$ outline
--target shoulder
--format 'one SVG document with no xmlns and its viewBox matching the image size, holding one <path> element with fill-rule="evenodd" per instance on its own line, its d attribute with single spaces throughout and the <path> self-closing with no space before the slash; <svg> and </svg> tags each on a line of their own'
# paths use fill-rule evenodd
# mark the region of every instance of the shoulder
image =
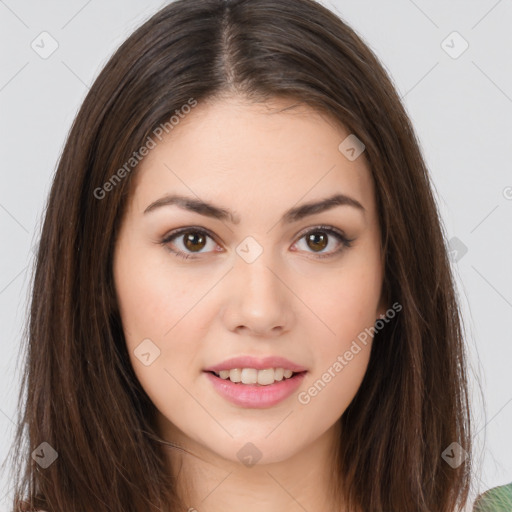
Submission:
<svg viewBox="0 0 512 512">
<path fill-rule="evenodd" d="M 492 488 L 479 496 L 474 503 L 473 512 L 508 512 L 512 511 L 512 483 Z"/>
</svg>

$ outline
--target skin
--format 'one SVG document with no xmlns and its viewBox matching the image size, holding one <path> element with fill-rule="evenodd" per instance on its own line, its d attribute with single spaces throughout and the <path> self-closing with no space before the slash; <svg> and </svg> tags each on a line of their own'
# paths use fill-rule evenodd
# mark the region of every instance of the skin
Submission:
<svg viewBox="0 0 512 512">
<path fill-rule="evenodd" d="M 331 466 L 340 419 L 359 387 L 368 365 L 372 338 L 357 354 L 307 405 L 299 402 L 296 395 L 308 389 L 387 308 L 382 299 L 383 263 L 373 181 L 364 154 L 350 162 L 337 148 L 349 132 L 325 116 L 289 99 L 277 98 L 265 103 L 252 103 L 234 96 L 198 104 L 140 163 L 114 253 L 114 278 L 127 346 L 136 375 L 157 409 L 157 430 L 163 438 L 186 448 L 191 455 L 166 446 L 170 468 L 178 478 L 179 490 L 188 506 L 202 512 L 242 509 L 246 511 L 328 511 Z M 202 369 L 238 355 L 281 355 L 309 369 L 299 391 L 277 405 L 266 409 L 243 408 L 229 403 L 215 391 Z M 241 218 L 239 224 L 211 218 L 170 205 L 143 212 L 151 203 L 169 193 L 178 193 L 230 209 Z M 283 213 L 294 206 L 328 197 L 338 191 L 362 203 L 365 213 L 347 204 L 289 223 L 279 222 Z M 327 246 L 308 244 L 305 234 L 321 225 L 334 226 L 354 240 L 351 247 L 344 247 L 329 233 Z M 199 245 L 185 245 L 184 234 L 165 244 L 160 243 L 171 231 L 184 227 L 200 227 L 212 232 L 215 238 L 199 239 Z M 249 235 L 264 249 L 261 255 L 250 264 L 238 255 L 235 248 Z M 133 352 L 148 337 L 160 350 L 159 356 L 146 367 Z M 236 453 L 250 441 L 262 454 L 256 466 L 242 464 Z M 188 252 L 196 259 L 180 259 L 170 249 Z M 318 255 L 328 253 L 333 256 L 321 259 Z"/>
</svg>

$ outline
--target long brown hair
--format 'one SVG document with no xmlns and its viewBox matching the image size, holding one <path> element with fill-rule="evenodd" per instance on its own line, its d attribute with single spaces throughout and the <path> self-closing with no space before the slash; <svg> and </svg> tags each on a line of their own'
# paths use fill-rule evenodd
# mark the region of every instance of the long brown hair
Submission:
<svg viewBox="0 0 512 512">
<path fill-rule="evenodd" d="M 14 461 L 17 466 L 14 511 L 22 510 L 22 502 L 47 511 L 171 511 L 183 507 L 152 423 L 154 407 L 135 376 L 127 352 L 113 286 L 112 254 L 137 165 L 125 166 L 153 132 L 184 105 L 236 94 L 257 102 L 279 96 L 290 97 L 330 116 L 362 141 L 375 185 L 385 259 L 384 287 L 391 302 L 402 304 L 402 312 L 375 335 L 368 370 L 357 394 L 340 420 L 341 433 L 337 455 L 339 484 L 334 491 L 345 497 L 352 512 L 451 512 L 468 500 L 471 457 L 452 468 L 441 454 L 454 442 L 471 454 L 469 409 L 462 324 L 442 226 L 425 164 L 413 129 L 390 78 L 369 48 L 340 18 L 313 0 L 178 0 L 161 9 L 122 44 L 96 79 L 74 121 L 58 165 L 47 204 L 33 278 L 29 321 L 26 336 L 27 364 L 22 379 Z M 36 457 L 55 453 L 59 457 L 44 469 Z"/>
</svg>

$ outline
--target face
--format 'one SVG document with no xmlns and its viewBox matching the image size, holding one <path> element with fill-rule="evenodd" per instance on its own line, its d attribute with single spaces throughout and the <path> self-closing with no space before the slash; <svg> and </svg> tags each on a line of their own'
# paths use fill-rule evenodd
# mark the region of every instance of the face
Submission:
<svg viewBox="0 0 512 512">
<path fill-rule="evenodd" d="M 258 448 L 260 463 L 284 461 L 332 431 L 358 389 L 367 368 L 372 340 L 357 341 L 386 309 L 381 297 L 383 270 L 379 228 L 373 184 L 364 154 L 351 161 L 337 147 L 350 133 L 304 105 L 278 113 L 295 102 L 281 99 L 259 105 L 233 98 L 198 105 L 140 162 L 131 196 L 115 248 L 114 279 L 127 346 L 136 376 L 158 410 L 158 423 L 162 436 L 191 443 L 209 453 L 234 462 L 241 460 L 239 451 L 249 441 Z M 250 383 L 234 383 L 207 371 L 234 357 L 252 357 L 256 359 L 225 364 L 229 368 L 247 368 L 230 376 Z M 281 370 L 256 372 L 259 362 L 263 368 L 295 368 L 292 378 L 265 384 L 280 377 Z M 303 207 L 337 195 L 344 196 L 328 208 Z M 191 199 L 189 206 L 168 199 L 176 195 Z M 288 361 L 263 360 L 278 356 Z M 261 384 L 250 384 L 252 378 L 260 379 Z"/>
</svg>

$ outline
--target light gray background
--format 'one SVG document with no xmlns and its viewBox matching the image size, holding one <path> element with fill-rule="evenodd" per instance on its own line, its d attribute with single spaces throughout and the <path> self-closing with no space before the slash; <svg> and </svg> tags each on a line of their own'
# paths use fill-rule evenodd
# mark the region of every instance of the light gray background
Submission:
<svg viewBox="0 0 512 512">
<path fill-rule="evenodd" d="M 459 249 L 453 260 L 468 337 L 467 341 L 471 359 L 476 453 L 473 461 L 482 470 L 474 484 L 473 494 L 494 486 L 512 482 L 512 264 L 512 168 L 510 151 L 512 135 L 512 3 L 506 0 L 458 1 L 394 0 L 389 2 L 353 0 L 322 2 L 345 19 L 372 48 L 391 75 L 413 121 L 431 174 L 448 238 L 456 237 L 468 250 L 464 255 Z M 34 246 L 37 240 L 42 212 L 56 165 L 71 123 L 88 89 L 112 53 L 132 31 L 164 4 L 155 1 L 117 0 L 28 1 L 0 0 L 0 145 L 1 152 L 0 177 L 0 349 L 0 460 L 4 460 L 12 435 L 19 376 L 15 371 L 22 326 L 26 315 L 27 296 Z M 44 60 L 30 46 L 44 30 L 50 33 L 60 46 L 51 56 Z M 9 490 L 5 474 L 0 481 L 0 510 L 7 510 L 8 502 L 3 497 Z M 463 41 L 448 35 L 456 30 L 470 46 L 457 58 L 450 57 L 463 48 Z"/>
</svg>

